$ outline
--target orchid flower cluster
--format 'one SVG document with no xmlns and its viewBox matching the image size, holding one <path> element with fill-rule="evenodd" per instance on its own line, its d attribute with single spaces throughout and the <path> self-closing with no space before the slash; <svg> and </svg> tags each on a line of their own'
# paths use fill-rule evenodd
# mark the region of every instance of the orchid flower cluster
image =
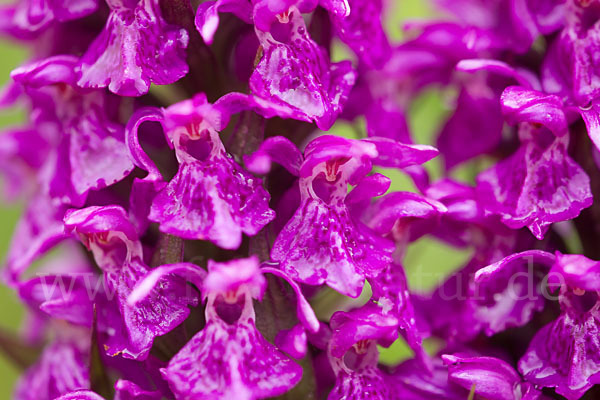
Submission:
<svg viewBox="0 0 600 400">
<path fill-rule="evenodd" d="M 381 0 L 21 0 L 0 9 L 0 31 L 31 49 L 29 61 L 14 70 L 0 100 L 2 107 L 25 107 L 28 120 L 0 136 L 0 168 L 7 198 L 26 203 L 4 264 L 3 277 L 29 311 L 19 336 L 0 345 L 25 370 L 13 394 L 16 400 L 255 399 L 515 400 L 596 398 L 600 373 L 600 260 L 600 209 L 592 196 L 600 193 L 600 4 L 599 0 L 436 0 L 436 19 L 406 23 L 402 42 L 391 41 L 381 22 L 395 4 Z M 427 292 L 411 289 L 405 272 L 407 248 L 423 237 L 469 252 L 470 259 Z M 423 92 L 441 92 L 447 114 L 433 144 L 416 143 L 407 116 Z M 411 357 L 397 363 L 383 363 L 379 354 L 397 342 L 410 350 Z M 416 189 L 398 192 L 390 178 L 403 173 Z M 354 124 L 356 138 L 332 134 L 339 123 Z M 427 161 L 441 160 L 437 174 Z M 467 169 L 473 176 L 463 179 L 458 171 Z"/>
</svg>

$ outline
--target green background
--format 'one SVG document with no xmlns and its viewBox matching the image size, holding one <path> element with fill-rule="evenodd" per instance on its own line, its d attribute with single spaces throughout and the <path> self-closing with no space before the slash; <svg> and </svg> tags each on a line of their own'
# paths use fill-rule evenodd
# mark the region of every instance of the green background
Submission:
<svg viewBox="0 0 600 400">
<path fill-rule="evenodd" d="M 10 289 L 0 284 L 0 329 L 17 332 L 23 316 L 23 309 Z M 21 211 L 21 206 L 2 201 L 0 208 L 0 259 L 4 260 L 11 238 L 12 233 Z M 10 71 L 21 63 L 26 57 L 26 52 L 23 47 L 5 40 L 0 40 L 0 80 L 3 85 L 9 80 Z M 20 372 L 4 358 L 0 351 L 0 400 L 10 399 L 14 384 Z M 0 114 L 0 126 L 4 127 L 16 124 L 23 120 L 22 113 L 15 109 L 3 110 Z"/>
<path fill-rule="evenodd" d="M 406 259 L 407 272 L 411 286 L 423 290 L 432 286 L 436 281 L 435 277 L 425 280 L 421 279 L 424 270 L 444 275 L 462 263 L 468 255 L 454 250 L 429 239 L 422 239 L 409 247 Z M 416 100 L 409 113 L 409 121 L 412 132 L 418 142 L 422 143 L 433 144 L 435 134 L 446 115 L 440 93 L 435 91 L 429 91 Z M 401 26 L 403 19 L 422 18 L 432 14 L 427 2 L 416 0 L 397 1 L 394 9 L 388 11 L 385 20 L 391 38 L 396 41 L 402 38 Z M 23 316 L 23 309 L 10 289 L 0 284 L 0 329 L 18 333 Z M 28 57 L 24 46 L 4 40 L 0 40 L 0 82 L 3 86 L 9 79 L 10 71 L 24 61 Z M 21 211 L 21 206 L 2 202 L 0 206 L 0 259 L 4 260 L 11 236 Z M 13 388 L 20 371 L 13 367 L 0 350 L 0 400 L 10 399 Z M 404 344 L 399 342 L 389 350 L 382 353 L 382 362 L 394 363 L 408 356 L 409 352 Z M 24 118 L 19 110 L 12 109 L 0 111 L 0 128 L 20 123 Z M 398 173 L 384 172 L 394 180 L 394 190 L 411 190 L 412 186 L 407 178 Z M 333 132 L 347 136 L 354 128 L 340 124 L 334 127 Z M 439 174 L 439 161 L 429 162 L 429 167 L 435 175 Z M 0 4 L 7 2 L 0 0 Z"/>
</svg>

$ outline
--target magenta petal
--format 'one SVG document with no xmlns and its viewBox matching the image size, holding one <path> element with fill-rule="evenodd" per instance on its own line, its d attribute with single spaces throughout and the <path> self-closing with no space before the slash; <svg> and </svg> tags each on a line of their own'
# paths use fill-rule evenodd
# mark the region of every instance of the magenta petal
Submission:
<svg viewBox="0 0 600 400">
<path fill-rule="evenodd" d="M 305 159 L 301 166 L 299 184 L 301 202 L 295 213 L 278 235 L 271 252 L 272 259 L 279 262 L 282 269 L 294 279 L 300 282 L 313 285 L 320 285 L 324 283 L 346 295 L 356 297 L 360 294 L 365 278 L 379 272 L 391 261 L 392 243 L 375 235 L 366 226 L 354 221 L 345 203 L 348 192 L 348 184 L 357 185 L 372 168 L 371 159 L 377 156 L 376 145 L 365 140 L 353 140 L 331 135 L 322 135 L 311 141 L 305 148 Z M 360 201 L 364 193 L 356 195 Z M 375 176 L 374 180 L 379 180 L 380 176 Z M 358 190 L 364 192 L 364 188 Z"/>
<path fill-rule="evenodd" d="M 62 1 L 54 2 L 54 13 L 57 19 L 62 22 L 78 18 L 81 18 L 95 11 L 98 7 L 98 0 L 64 0 Z"/>
<path fill-rule="evenodd" d="M 228 116 L 247 110 L 251 110 L 260 115 L 266 118 L 272 118 L 276 116 L 283 118 L 296 118 L 302 120 L 306 120 L 289 106 L 274 99 L 272 100 L 236 92 L 230 92 L 218 99 L 214 104 L 214 108 L 220 111 L 223 114 L 222 121 L 219 125 L 214 125 L 216 129 L 223 129 L 229 120 Z"/>
<path fill-rule="evenodd" d="M 392 263 L 374 278 L 369 279 L 373 293 L 372 299 L 381 307 L 384 314 L 388 314 L 396 318 L 396 328 L 402 335 L 415 354 L 415 358 L 427 369 L 431 368 L 429 357 L 425 352 L 422 341 L 425 335 L 418 323 L 415 310 L 413 306 L 411 295 L 409 291 L 407 279 L 403 267 L 396 263 Z"/>
<path fill-rule="evenodd" d="M 159 2 L 155 0 L 141 0 L 133 4 L 120 0 L 113 2 L 110 16 L 104 29 L 81 59 L 79 85 L 86 88 L 99 88 L 108 86 L 111 92 L 125 96 L 138 96 L 146 93 L 151 83 L 162 85 L 175 82 L 189 72 L 185 57 L 185 51 L 189 38 L 185 30 L 167 24 L 161 14 Z"/>
<path fill-rule="evenodd" d="M 382 346 L 387 347 L 397 339 L 397 320 L 395 316 L 384 313 L 374 303 L 367 303 L 366 305 L 358 309 L 347 312 L 337 311 L 331 318 L 330 325 L 333 331 L 329 344 L 329 349 L 332 355 L 337 358 L 341 358 L 354 345 L 360 341 L 367 340 L 373 340 L 379 342 Z"/>
<path fill-rule="evenodd" d="M 542 124 L 552 131 L 557 136 L 562 136 L 568 133 L 568 123 L 563 109 L 564 107 L 561 99 L 553 95 L 547 95 L 541 92 L 520 87 L 510 86 L 503 91 L 501 99 L 502 112 L 509 123 L 513 124 L 521 122 L 529 122 Z"/>
<path fill-rule="evenodd" d="M 285 37 L 277 39 L 269 32 L 257 31 L 264 53 L 260 61 L 250 79 L 250 88 L 255 95 L 290 107 L 294 112 L 294 118 L 301 120 L 315 121 L 320 128 L 326 130 L 333 124 L 347 98 L 356 78 L 356 74 L 349 62 L 330 64 L 323 50 L 309 37 L 302 17 L 297 9 L 291 8 L 288 21 L 284 28 L 287 32 Z"/>
<path fill-rule="evenodd" d="M 38 361 L 29 368 L 20 379 L 15 390 L 15 399 L 22 400 L 51 400 L 75 390 L 89 388 L 89 383 L 88 357 L 85 340 L 80 343 L 59 339 L 45 348 Z"/>
<path fill-rule="evenodd" d="M 2 19 L 2 23 L 0 23 L 0 31 L 7 33 L 19 39 L 32 39 L 37 38 L 39 34 L 51 26 L 56 22 L 64 22 L 84 17 L 94 12 L 98 7 L 98 0 L 67 0 L 59 1 L 37 0 L 25 0 L 21 1 L 16 1 L 14 6 L 10 6 L 4 5 L 0 10 L 0 15 Z"/>
<path fill-rule="evenodd" d="M 139 261 L 134 260 L 128 264 L 124 265 L 116 276 L 107 275 L 106 279 L 109 290 L 115 290 L 118 297 L 121 312 L 128 336 L 128 343 L 126 348 L 120 350 L 127 358 L 145 359 L 152 345 L 154 338 L 168 333 L 185 320 L 190 312 L 188 306 L 195 306 L 198 302 L 197 292 L 187 286 L 184 280 L 177 276 L 165 276 L 149 293 L 144 299 L 137 302 L 135 306 L 130 306 L 128 300 L 136 283 L 148 273 L 148 268 Z"/>
<path fill-rule="evenodd" d="M 144 232 L 148 226 L 150 222 L 147 218 L 150 212 L 152 203 L 155 197 L 166 185 L 159 170 L 151 159 L 146 153 L 139 142 L 138 133 L 141 124 L 145 122 L 163 122 L 164 118 L 163 111 L 153 107 L 144 107 L 136 110 L 129 120 L 125 130 L 125 139 L 129 156 L 134 165 L 148 172 L 148 175 L 143 179 L 135 178 L 132 185 L 129 202 L 131 218 L 139 232 Z"/>
<path fill-rule="evenodd" d="M 6 130 L 2 134 L 2 140 L 0 143 L 0 171 L 4 178 L 3 187 L 5 199 L 10 202 L 15 200 L 21 195 L 32 193 L 37 185 L 35 181 L 35 176 L 46 160 L 51 150 L 51 143 L 41 133 L 37 128 L 33 126 Z M 30 146 L 30 142 L 35 142 L 37 146 Z"/>
<path fill-rule="evenodd" d="M 493 46 L 520 53 L 524 53 L 528 51 L 535 39 L 540 33 L 535 12 L 544 8 L 537 6 L 536 2 L 519 0 L 507 2 L 497 2 L 491 3 L 482 1 L 458 0 L 436 0 L 440 5 L 457 16 L 463 24 L 472 29 L 479 28 L 483 30 L 490 36 L 489 40 L 493 40 Z M 549 26 L 545 26 L 545 31 Z"/>
<path fill-rule="evenodd" d="M 502 360 L 491 357 L 470 357 L 457 354 L 452 355 L 443 355 L 442 358 L 448 366 L 449 373 L 448 380 L 457 384 L 468 390 L 475 384 L 475 393 L 487 399 L 502 400 L 514 400 L 522 398 L 523 391 L 527 386 L 521 387 L 521 377 L 509 364 Z M 534 390 L 538 395 L 541 393 Z M 531 391 L 528 395 L 533 396 Z"/>
<path fill-rule="evenodd" d="M 252 19 L 256 28 L 265 32 L 269 31 L 279 21 L 285 21 L 285 15 L 289 19 L 288 13 L 292 12 L 292 7 L 296 8 L 300 7 L 299 13 L 311 12 L 316 6 L 316 1 L 307 1 L 312 4 L 311 9 L 303 9 L 303 3 L 307 0 L 281 0 L 276 2 L 267 0 L 257 0 L 253 2 L 254 6 Z"/>
<path fill-rule="evenodd" d="M 275 217 L 274 211 L 269 208 L 269 193 L 263 188 L 261 179 L 255 177 L 242 168 L 225 149 L 217 130 L 225 127 L 232 113 L 244 108 L 246 104 L 233 104 L 222 98 L 213 105 L 208 103 L 205 94 L 199 93 L 191 99 L 185 100 L 168 107 L 164 112 L 163 126 L 170 144 L 174 147 L 179 164 L 178 172 L 160 193 L 155 196 L 148 219 L 160 223 L 160 231 L 189 239 L 209 240 L 222 248 L 235 249 L 239 247 L 243 233 L 251 236 L 256 234 Z M 130 139 L 132 151 L 140 153 L 137 158 L 142 161 L 145 156 L 135 143 Z M 157 116 L 154 112 L 149 111 L 149 115 Z"/>
<path fill-rule="evenodd" d="M 513 78 L 518 84 L 528 89 L 532 88 L 537 90 L 541 89 L 541 85 L 535 75 L 528 71 L 520 71 L 502 61 L 491 59 L 466 59 L 458 62 L 456 66 L 456 70 L 467 72 L 476 72 L 481 70 L 495 73 L 501 76 L 505 76 L 509 78 Z"/>
<path fill-rule="evenodd" d="M 17 82 L 22 83 L 34 88 L 39 88 L 58 83 L 66 83 L 71 86 L 75 86 L 76 79 L 74 70 L 79 60 L 76 56 L 64 55 L 60 55 L 51 57 L 22 66 L 15 69 L 11 72 L 11 78 Z"/>
<path fill-rule="evenodd" d="M 345 202 L 350 211 L 352 217 L 357 220 L 361 220 L 361 215 L 365 214 L 365 210 L 367 210 L 373 197 L 381 196 L 389 189 L 391 182 L 389 178 L 379 173 L 375 173 L 360 180 L 356 186 L 346 197 Z"/>
<path fill-rule="evenodd" d="M 17 224 L 7 255 L 5 273 L 9 283 L 16 283 L 22 274 L 31 264 L 35 260 L 51 248 L 68 237 L 61 221 L 65 211 L 64 207 L 55 207 L 46 196 L 40 195 L 36 195 L 27 206 L 24 214 Z"/>
<path fill-rule="evenodd" d="M 385 32 L 382 26 L 383 12 L 383 0 L 377 0 L 366 1 L 358 0 L 349 0 L 349 5 L 344 2 L 338 1 L 326 0 L 324 7 L 334 10 L 333 24 L 341 40 L 345 43 L 358 55 L 360 60 L 370 67 L 381 68 L 392 52 Z"/>
<path fill-rule="evenodd" d="M 474 290 L 475 305 L 474 316 L 480 321 L 485 332 L 489 336 L 503 331 L 509 328 L 523 326 L 531 320 L 533 313 L 541 311 L 545 304 L 543 281 L 555 259 L 553 254 L 538 250 L 530 250 L 519 253 L 512 254 L 493 264 L 480 269 L 475 273 L 474 282 Z"/>
<path fill-rule="evenodd" d="M 76 390 L 78 391 L 73 391 L 57 398 L 54 400 L 106 400 L 101 396 L 94 392 L 89 390 Z"/>
<path fill-rule="evenodd" d="M 164 396 L 158 391 L 147 391 L 142 389 L 137 385 L 130 381 L 119 379 L 115 384 L 115 395 L 114 400 L 159 400 Z"/>
<path fill-rule="evenodd" d="M 349 15 L 351 11 L 350 7 L 347 0 L 320 0 L 319 3 L 325 9 L 339 17 L 345 17 Z"/>
<path fill-rule="evenodd" d="M 149 219 L 160 223 L 161 231 L 189 239 L 210 240 L 222 248 L 236 249 L 241 242 L 242 232 L 252 236 L 274 218 L 274 212 L 268 208 L 268 194 L 262 186 L 260 179 L 254 177 L 242 169 L 228 156 L 217 161 L 182 163 L 177 174 L 155 198 L 152 205 Z"/>
<path fill-rule="evenodd" d="M 98 108 L 91 108 L 87 113 L 85 118 L 80 120 L 75 132 L 71 135 L 70 144 L 71 179 L 75 188 L 80 195 L 92 189 L 99 189 L 113 184 L 122 180 L 133 170 L 133 165 L 128 156 L 124 143 L 124 130 L 121 125 L 104 120 Z"/>
<path fill-rule="evenodd" d="M 483 85 L 471 85 L 462 88 L 456 101 L 456 108 L 445 124 L 437 140 L 437 145 L 444 158 L 445 166 L 448 171 L 463 162 L 480 155 L 493 152 L 501 142 L 504 122 L 499 102 L 496 93 L 490 93 L 490 89 Z M 486 135 L 481 135 L 481 131 L 485 131 Z"/>
<path fill-rule="evenodd" d="M 247 23 L 251 23 L 252 11 L 251 3 L 244 0 L 217 0 L 215 1 L 206 1 L 200 4 L 197 10 L 195 18 L 195 24 L 196 28 L 207 45 L 212 44 L 213 38 L 219 24 L 219 12 L 228 12 L 234 14 Z"/>
<path fill-rule="evenodd" d="M 263 338 L 254 325 L 253 321 L 240 322 L 230 325 L 219 319 L 209 321 L 202 331 L 195 335 L 169 363 L 168 367 L 162 370 L 163 377 L 167 380 L 177 399 L 206 398 L 230 398 L 255 399 L 277 396 L 286 392 L 300 380 L 302 373 L 301 367 L 287 358 Z"/>
<path fill-rule="evenodd" d="M 216 262 L 212 260 L 208 260 L 208 267 L 209 273 L 202 285 L 202 292 L 205 297 L 211 293 L 225 293 L 229 291 L 235 291 L 239 289 L 243 286 L 249 291 L 253 298 L 262 299 L 267 283 L 259 266 L 258 258 L 255 256 L 250 256 L 252 257 L 236 259 L 226 262 Z"/>
<path fill-rule="evenodd" d="M 320 327 L 320 323 L 315 314 L 314 311 L 304 296 L 298 284 L 289 276 L 281 270 L 269 267 L 262 267 L 262 273 L 270 273 L 282 278 L 288 282 L 296 294 L 297 308 L 296 310 L 298 318 L 303 326 L 311 333 L 317 333 Z"/>
<path fill-rule="evenodd" d="M 38 308 L 53 318 L 65 320 L 73 324 L 91 327 L 93 314 L 93 301 L 92 288 L 98 287 L 97 278 L 90 270 L 88 273 L 68 275 L 42 275 L 25 282 L 19 285 L 19 296 L 32 308 Z"/>
<path fill-rule="evenodd" d="M 386 380 L 382 371 L 375 367 L 372 367 L 367 370 L 363 370 L 358 373 L 353 373 L 353 371 L 344 372 L 340 372 L 337 377 L 335 386 L 329 394 L 326 400 L 333 400 L 362 399 L 367 398 L 370 400 L 397 400 L 392 390 L 392 388 Z"/>
<path fill-rule="evenodd" d="M 594 3 L 591 7 L 584 3 L 571 4 L 567 13 L 570 17 L 567 25 L 556 40 L 556 47 L 548 66 L 551 73 L 552 85 L 549 89 L 557 89 L 561 91 L 565 82 L 569 97 L 576 105 L 585 106 L 594 101 L 600 96 L 599 74 L 596 65 L 596 54 L 600 45 L 600 35 L 598 35 L 600 28 L 597 18 L 597 11 Z"/>
<path fill-rule="evenodd" d="M 63 203 L 82 205 L 88 192 L 109 186 L 123 179 L 132 171 L 133 166 L 123 145 L 124 137 L 124 128 L 111 117 L 111 107 L 117 104 L 115 98 L 109 98 L 99 91 L 84 92 L 74 87 L 76 57 L 71 56 L 53 56 L 20 68 L 14 75 L 15 79 L 23 84 L 33 101 L 37 123 L 45 125 L 44 132 L 48 137 L 53 132 L 56 136 L 52 141 L 56 148 L 47 156 L 49 160 L 44 167 L 42 180 L 52 198 Z"/>
<path fill-rule="evenodd" d="M 554 41 L 549 47 L 541 68 L 541 76 L 543 91 L 549 94 L 554 94 L 559 96 L 563 99 L 567 99 L 570 97 L 569 66 L 568 64 L 564 62 L 564 54 L 562 54 L 563 47 L 561 45 L 561 41 Z"/>
<path fill-rule="evenodd" d="M 125 211 L 122 207 L 114 205 L 115 206 L 94 206 L 79 210 L 73 209 L 68 211 L 64 218 L 65 231 L 69 233 L 77 233 L 87 235 L 96 233 L 112 231 L 121 232 L 130 240 L 138 240 L 138 235 L 133 226 L 130 222 Z"/>
<path fill-rule="evenodd" d="M 441 359 L 437 358 L 434 363 L 432 371 L 427 371 L 414 359 L 407 360 L 395 368 L 393 373 L 389 381 L 393 386 L 400 399 L 421 400 L 465 400 L 469 392 L 448 380 L 448 371 L 446 366 L 442 365 Z"/>
<path fill-rule="evenodd" d="M 64 162 L 64 160 L 70 159 L 70 136 L 63 136 L 60 141 L 54 152 L 50 154 L 49 160 L 44 166 L 42 171 L 43 179 L 43 191 L 49 195 L 54 203 L 77 206 L 78 207 L 83 205 L 87 197 L 87 193 L 78 193 L 74 186 L 72 170 L 70 162 Z M 97 184 L 100 186 L 101 182 L 93 182 L 90 186 Z"/>
<path fill-rule="evenodd" d="M 342 293 L 355 298 L 360 294 L 366 275 L 375 273 L 385 267 L 391 260 L 392 244 L 384 240 L 376 238 L 368 229 L 360 230 L 351 219 L 346 209 L 328 205 L 317 199 L 310 199 L 303 202 L 292 218 L 278 236 L 273 246 L 271 254 L 272 258 L 281 263 L 281 268 L 299 282 L 314 285 L 326 284 Z"/>
<path fill-rule="evenodd" d="M 355 185 L 371 170 L 372 166 L 371 160 L 378 156 L 377 146 L 365 139 L 361 140 L 347 139 L 343 137 L 328 135 L 322 135 L 309 142 L 304 150 L 305 159 L 300 169 L 300 178 L 314 177 L 318 168 L 323 167 L 323 163 L 333 162 L 337 159 L 342 160 L 349 157 L 354 161 L 349 163 L 340 164 L 341 168 L 346 171 L 347 179 L 348 183 Z"/>
<path fill-rule="evenodd" d="M 567 154 L 565 141 L 560 138 L 546 140 L 543 132 L 537 132 L 532 140 L 526 141 L 516 153 L 480 174 L 477 179 L 478 184 L 477 188 L 478 194 L 483 201 L 487 210 L 501 216 L 503 222 L 511 228 L 515 229 L 527 226 L 538 239 L 542 239 L 551 223 L 575 218 L 581 211 L 593 204 L 588 175 Z"/>
<path fill-rule="evenodd" d="M 433 219 L 438 218 L 443 214 L 447 212 L 447 208 L 440 202 L 430 199 L 424 197 L 415 193 L 407 192 L 394 192 L 385 195 L 376 200 L 362 215 L 362 221 L 373 230 L 379 234 L 385 235 L 391 232 L 398 221 L 401 225 L 405 221 L 409 222 L 412 218 L 427 219 Z"/>
<path fill-rule="evenodd" d="M 357 399 L 361 398 L 378 399 L 395 399 L 392 388 L 386 381 L 387 375 L 377 367 L 378 351 L 376 346 L 377 342 L 386 347 L 390 345 L 397 337 L 397 321 L 393 316 L 384 314 L 375 304 L 369 303 L 367 305 L 349 312 L 336 312 L 332 317 L 330 323 L 332 330 L 332 335 L 328 347 L 328 358 L 336 376 L 335 386 L 328 396 L 328 400 Z"/>
<path fill-rule="evenodd" d="M 556 251 L 556 261 L 550 272 L 549 281 L 553 284 L 566 284 L 570 287 L 591 291 L 600 291 L 600 262 L 588 258 L 582 255 L 574 254 L 562 254 Z"/>
<path fill-rule="evenodd" d="M 251 155 L 244 157 L 244 162 L 249 171 L 258 174 L 265 174 L 269 172 L 271 167 L 271 162 L 276 162 L 282 166 L 292 174 L 298 176 L 303 159 L 302 155 L 296 146 L 288 139 L 282 136 L 277 136 L 268 138 L 262 143 L 257 151 Z"/>
<path fill-rule="evenodd" d="M 143 252 L 134 227 L 129 220 L 125 210 L 118 206 L 96 206 L 78 210 L 71 210 L 65 218 L 65 226 L 68 231 L 78 234 L 80 238 L 93 253 L 97 264 L 104 273 L 104 287 L 109 301 L 114 298 L 119 310 L 112 310 L 110 305 L 99 309 L 102 317 L 113 333 L 104 348 L 112 356 L 122 353 L 125 358 L 146 359 L 155 337 L 168 333 L 186 319 L 189 314 L 189 306 L 195 306 L 198 302 L 198 295 L 182 278 L 175 275 L 159 276 L 160 280 L 154 287 L 143 289 L 146 295 L 133 306 L 128 303 L 128 299 L 138 282 L 148 274 L 149 268 L 142 260 Z"/>
<path fill-rule="evenodd" d="M 364 139 L 365 143 L 366 142 L 375 144 L 378 154 L 372 161 L 376 164 L 388 168 L 402 168 L 414 165 L 422 164 L 437 156 L 439 152 L 436 148 L 426 145 L 416 145 L 400 143 L 392 139 L 375 137 Z"/>
<path fill-rule="evenodd" d="M 307 347 L 307 337 L 305 329 L 302 325 L 299 324 L 288 330 L 281 330 L 275 338 L 275 345 L 281 350 L 285 352 L 295 359 L 301 359 L 306 355 Z"/>
<path fill-rule="evenodd" d="M 128 154 L 136 166 L 147 171 L 149 175 L 144 179 L 154 181 L 161 180 L 162 176 L 155 164 L 145 152 L 139 142 L 138 133 L 138 129 L 142 123 L 151 121 L 158 122 L 162 122 L 164 118 L 164 113 L 159 109 L 151 107 L 144 107 L 136 110 L 128 121 L 125 132 L 125 138 L 127 146 Z"/>
<path fill-rule="evenodd" d="M 203 282 L 206 275 L 206 271 L 196 265 L 188 263 L 178 263 L 176 264 L 163 265 L 152 269 L 147 275 L 137 282 L 127 299 L 128 305 L 133 307 L 148 297 L 152 291 L 163 278 L 169 275 L 176 275 L 192 283 L 200 290 L 203 286 Z"/>
<path fill-rule="evenodd" d="M 186 99 L 171 105 L 164 110 L 164 117 L 163 126 L 169 139 L 169 146 L 172 146 L 173 132 L 180 128 L 198 125 L 204 121 L 208 127 L 217 130 L 223 130 L 227 125 L 231 114 L 236 113 L 244 109 L 245 103 L 238 108 L 230 103 L 234 100 L 222 100 L 231 98 L 231 93 L 221 98 L 214 104 L 209 103 L 204 93 L 197 93 L 192 98 Z M 219 106 L 220 102 L 224 103 Z"/>
<path fill-rule="evenodd" d="M 545 326 L 538 331 L 530 343 L 527 351 L 519 362 L 519 370 L 527 381 L 543 387 L 555 387 L 557 392 L 570 400 L 577 400 L 590 388 L 595 384 L 600 383 L 600 345 L 597 339 L 600 334 L 600 317 L 597 304 L 594 311 L 579 315 L 562 314 L 557 320 Z"/>
<path fill-rule="evenodd" d="M 549 34 L 563 26 L 565 17 L 565 13 L 567 5 L 561 0 L 553 0 L 549 1 L 541 0 L 527 2 L 529 10 L 531 11 L 541 33 L 545 34 Z"/>
<path fill-rule="evenodd" d="M 600 103 L 594 101 L 590 107 L 585 109 L 581 108 L 580 112 L 585 123 L 587 128 L 588 134 L 590 138 L 596 147 L 596 148 L 600 150 Z"/>
<path fill-rule="evenodd" d="M 138 232 L 145 232 L 150 224 L 148 218 L 154 198 L 159 192 L 163 190 L 167 183 L 161 180 L 151 180 L 135 178 L 133 181 L 129 201 L 129 211 L 132 222 Z"/>
<path fill-rule="evenodd" d="M 399 105 L 393 104 L 388 98 L 375 98 L 365 112 L 367 135 L 370 137 L 386 137 L 395 140 L 399 142 L 410 143 L 411 141 L 409 129 L 405 114 Z M 355 88 L 352 93 L 349 102 L 355 101 L 344 108 L 346 113 L 350 107 L 356 104 L 358 114 L 362 113 L 362 103 L 364 100 L 364 96 L 371 96 L 370 92 L 370 88 L 366 88 L 369 92 L 367 93 L 361 93 Z M 395 129 L 388 129 L 391 125 Z"/>
</svg>

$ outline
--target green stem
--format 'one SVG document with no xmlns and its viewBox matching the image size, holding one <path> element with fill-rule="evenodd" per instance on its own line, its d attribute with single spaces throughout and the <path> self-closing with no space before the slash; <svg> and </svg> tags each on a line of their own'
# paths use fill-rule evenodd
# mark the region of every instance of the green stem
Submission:
<svg viewBox="0 0 600 400">
<path fill-rule="evenodd" d="M 173 235 L 161 233 L 156 250 L 151 261 L 151 266 L 155 267 L 160 265 L 171 264 L 182 262 L 183 258 L 183 249 L 184 243 L 183 239 Z"/>
<path fill-rule="evenodd" d="M 205 43 L 196 29 L 194 21 L 195 12 L 189 0 L 161 0 L 160 4 L 163 17 L 168 23 L 179 26 L 185 29 L 189 36 L 189 43 L 187 49 L 187 62 L 189 66 L 189 73 L 177 83 L 188 95 L 192 96 L 199 92 L 205 92 L 210 99 L 220 96 L 219 89 L 223 80 L 219 73 L 220 69 L 214 56 L 211 50 Z"/>
<path fill-rule="evenodd" d="M 283 329 L 289 329 L 299 322 L 294 311 L 290 311 L 295 309 L 295 295 L 289 286 L 284 284 L 275 277 L 271 275 L 266 276 L 268 284 L 266 292 L 262 302 L 255 302 L 256 320 L 257 327 L 269 342 L 273 342 L 277 333 Z M 315 377 L 310 350 L 305 357 L 297 361 L 303 369 L 303 374 L 302 379 L 293 389 L 277 398 L 278 399 L 312 399 L 316 398 L 316 386 Z"/>
<path fill-rule="evenodd" d="M 99 345 L 97 327 L 97 316 L 96 307 L 94 304 L 93 315 L 93 321 L 90 351 L 90 363 L 89 367 L 90 375 L 90 386 L 91 390 L 97 393 L 106 399 L 112 399 L 114 395 L 114 388 L 110 381 L 101 359 L 101 352 Z"/>
</svg>

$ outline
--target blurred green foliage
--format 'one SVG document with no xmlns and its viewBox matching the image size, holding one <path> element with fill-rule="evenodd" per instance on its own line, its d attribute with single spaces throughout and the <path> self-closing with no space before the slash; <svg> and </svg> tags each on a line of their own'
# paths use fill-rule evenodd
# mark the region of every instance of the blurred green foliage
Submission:
<svg viewBox="0 0 600 400">
<path fill-rule="evenodd" d="M 17 332 L 21 320 L 23 316 L 23 308 L 12 291 L 0 283 L 0 329 L 5 329 L 12 332 Z M 1 39 L 0 44 L 0 82 L 2 86 L 8 82 L 10 71 L 21 63 L 26 58 L 26 53 L 23 47 Z M 21 211 L 21 206 L 2 203 L 0 207 L 0 260 L 4 260 L 10 242 L 11 236 Z M 10 399 L 14 384 L 20 372 L 0 353 L 0 400 Z M 0 127 L 4 128 L 19 123 L 23 118 L 22 111 L 14 109 L 0 112 Z"/>
</svg>

